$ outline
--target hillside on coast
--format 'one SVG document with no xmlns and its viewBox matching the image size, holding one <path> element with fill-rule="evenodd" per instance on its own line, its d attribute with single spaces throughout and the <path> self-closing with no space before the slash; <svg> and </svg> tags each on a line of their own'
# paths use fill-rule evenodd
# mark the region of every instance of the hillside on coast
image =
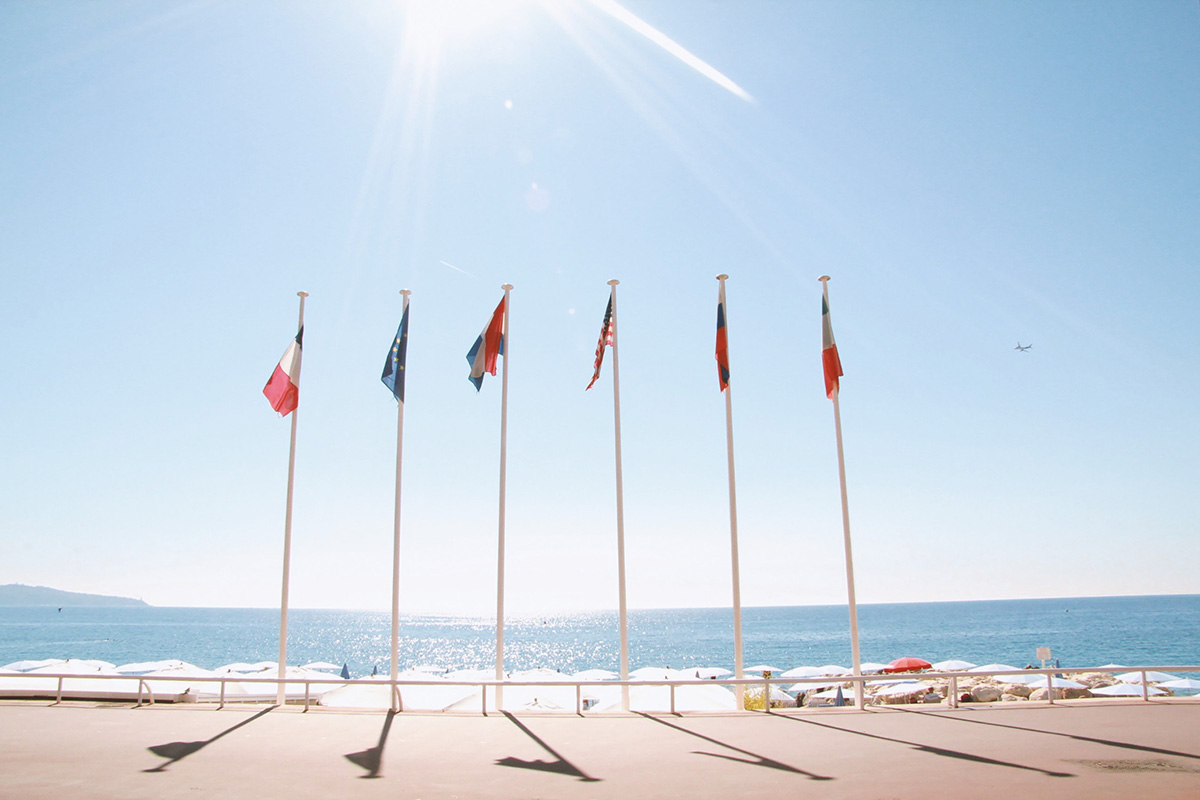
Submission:
<svg viewBox="0 0 1200 800">
<path fill-rule="evenodd" d="M 18 584 L 0 585 L 0 606 L 103 606 L 107 607 L 122 606 L 149 606 L 144 601 L 132 598 L 72 592 L 47 587 Z"/>
</svg>

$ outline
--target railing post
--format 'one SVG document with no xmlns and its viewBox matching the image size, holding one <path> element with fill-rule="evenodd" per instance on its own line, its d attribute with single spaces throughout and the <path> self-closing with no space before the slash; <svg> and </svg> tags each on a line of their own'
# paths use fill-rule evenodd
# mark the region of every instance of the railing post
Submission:
<svg viewBox="0 0 1200 800">
<path fill-rule="evenodd" d="M 672 715 L 676 715 L 676 685 L 673 683 L 669 684 L 670 694 L 670 712 Z"/>
<path fill-rule="evenodd" d="M 310 682 L 306 680 L 305 685 L 304 714 L 309 710 L 310 694 Z"/>
<path fill-rule="evenodd" d="M 225 702 L 226 678 L 222 677 L 220 684 L 220 696 L 218 709 L 223 709 Z"/>
<path fill-rule="evenodd" d="M 486 717 L 488 715 L 487 712 L 486 702 L 487 696 L 487 684 L 481 684 L 482 708 L 481 707 L 482 715 Z"/>
<path fill-rule="evenodd" d="M 61 704 L 63 682 L 64 678 L 60 676 L 57 680 L 56 704 Z"/>
<path fill-rule="evenodd" d="M 957 682 L 957 676 L 951 676 L 949 680 L 948 693 L 949 691 L 949 707 L 954 708 L 958 708 L 959 702 Z"/>
<path fill-rule="evenodd" d="M 575 687 L 576 689 L 576 714 L 582 717 L 582 684 L 576 683 Z"/>
</svg>

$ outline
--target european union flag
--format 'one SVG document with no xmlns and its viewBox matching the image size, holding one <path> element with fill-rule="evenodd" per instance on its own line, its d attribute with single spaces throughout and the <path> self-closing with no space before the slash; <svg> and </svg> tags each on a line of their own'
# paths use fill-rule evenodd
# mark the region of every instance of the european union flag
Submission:
<svg viewBox="0 0 1200 800">
<path fill-rule="evenodd" d="M 393 343 L 387 356 L 381 379 L 400 403 L 404 403 L 404 389 L 406 354 L 408 334 L 409 305 L 408 298 L 405 297 L 404 307 L 401 321 Z"/>
</svg>

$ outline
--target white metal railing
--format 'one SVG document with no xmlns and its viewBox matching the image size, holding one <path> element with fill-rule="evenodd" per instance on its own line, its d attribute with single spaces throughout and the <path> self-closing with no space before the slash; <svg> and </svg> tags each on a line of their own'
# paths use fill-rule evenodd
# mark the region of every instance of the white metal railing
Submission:
<svg viewBox="0 0 1200 800">
<path fill-rule="evenodd" d="M 676 689 L 706 685 L 763 687 L 764 711 L 770 711 L 770 689 L 781 684 L 851 684 L 857 708 L 865 708 L 865 689 L 868 684 L 894 680 L 899 674 L 924 681 L 946 679 L 948 683 L 947 702 L 950 707 L 958 707 L 958 679 L 983 677 L 1078 674 L 1092 672 L 1113 673 L 1113 668 L 1050 668 L 974 671 L 879 673 L 865 675 L 815 676 L 806 678 L 758 677 L 738 679 L 657 679 L 624 681 L 602 680 L 579 681 L 570 679 L 551 681 L 503 680 L 449 681 L 443 679 L 413 680 L 321 678 L 298 678 L 258 677 L 234 674 L 212 676 L 128 675 L 116 673 L 4 673 L 0 679 L 52 679 L 56 681 L 55 702 L 62 703 L 65 681 L 137 681 L 137 705 L 155 704 L 153 683 L 195 684 L 200 683 L 219 683 L 218 709 L 227 704 L 226 690 L 227 684 L 260 684 L 275 687 L 279 684 L 304 686 L 304 712 L 312 706 L 312 687 L 323 685 L 341 686 L 354 685 L 391 687 L 394 707 L 402 712 L 403 686 L 467 686 L 480 688 L 481 713 L 488 715 L 488 688 L 517 687 L 558 687 L 573 686 L 575 690 L 575 713 L 582 716 L 584 711 L 583 687 L 664 686 L 669 687 L 669 712 L 676 714 Z M 1122 672 L 1141 672 L 1142 700 L 1150 700 L 1147 672 L 1155 671 L 1200 673 L 1200 665 L 1121 667 Z M 1047 699 L 1052 705 L 1055 693 L 1052 681 L 1047 680 Z M 247 702 L 263 702 L 265 698 L 253 698 Z M 0 698 L 7 696 L 0 686 Z M 173 695 L 180 698 L 186 692 Z M 30 696 L 26 691 L 19 696 Z"/>
</svg>

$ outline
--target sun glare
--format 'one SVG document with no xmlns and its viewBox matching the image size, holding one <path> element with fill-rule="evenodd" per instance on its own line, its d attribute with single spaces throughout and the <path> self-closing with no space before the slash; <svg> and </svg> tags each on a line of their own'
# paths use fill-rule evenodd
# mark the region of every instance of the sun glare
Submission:
<svg viewBox="0 0 1200 800">
<path fill-rule="evenodd" d="M 404 21 L 405 39 L 409 45 L 426 54 L 435 54 L 451 42 L 467 40 L 486 33 L 503 20 L 509 19 L 537 4 L 537 0 L 402 0 L 401 7 Z"/>
</svg>

